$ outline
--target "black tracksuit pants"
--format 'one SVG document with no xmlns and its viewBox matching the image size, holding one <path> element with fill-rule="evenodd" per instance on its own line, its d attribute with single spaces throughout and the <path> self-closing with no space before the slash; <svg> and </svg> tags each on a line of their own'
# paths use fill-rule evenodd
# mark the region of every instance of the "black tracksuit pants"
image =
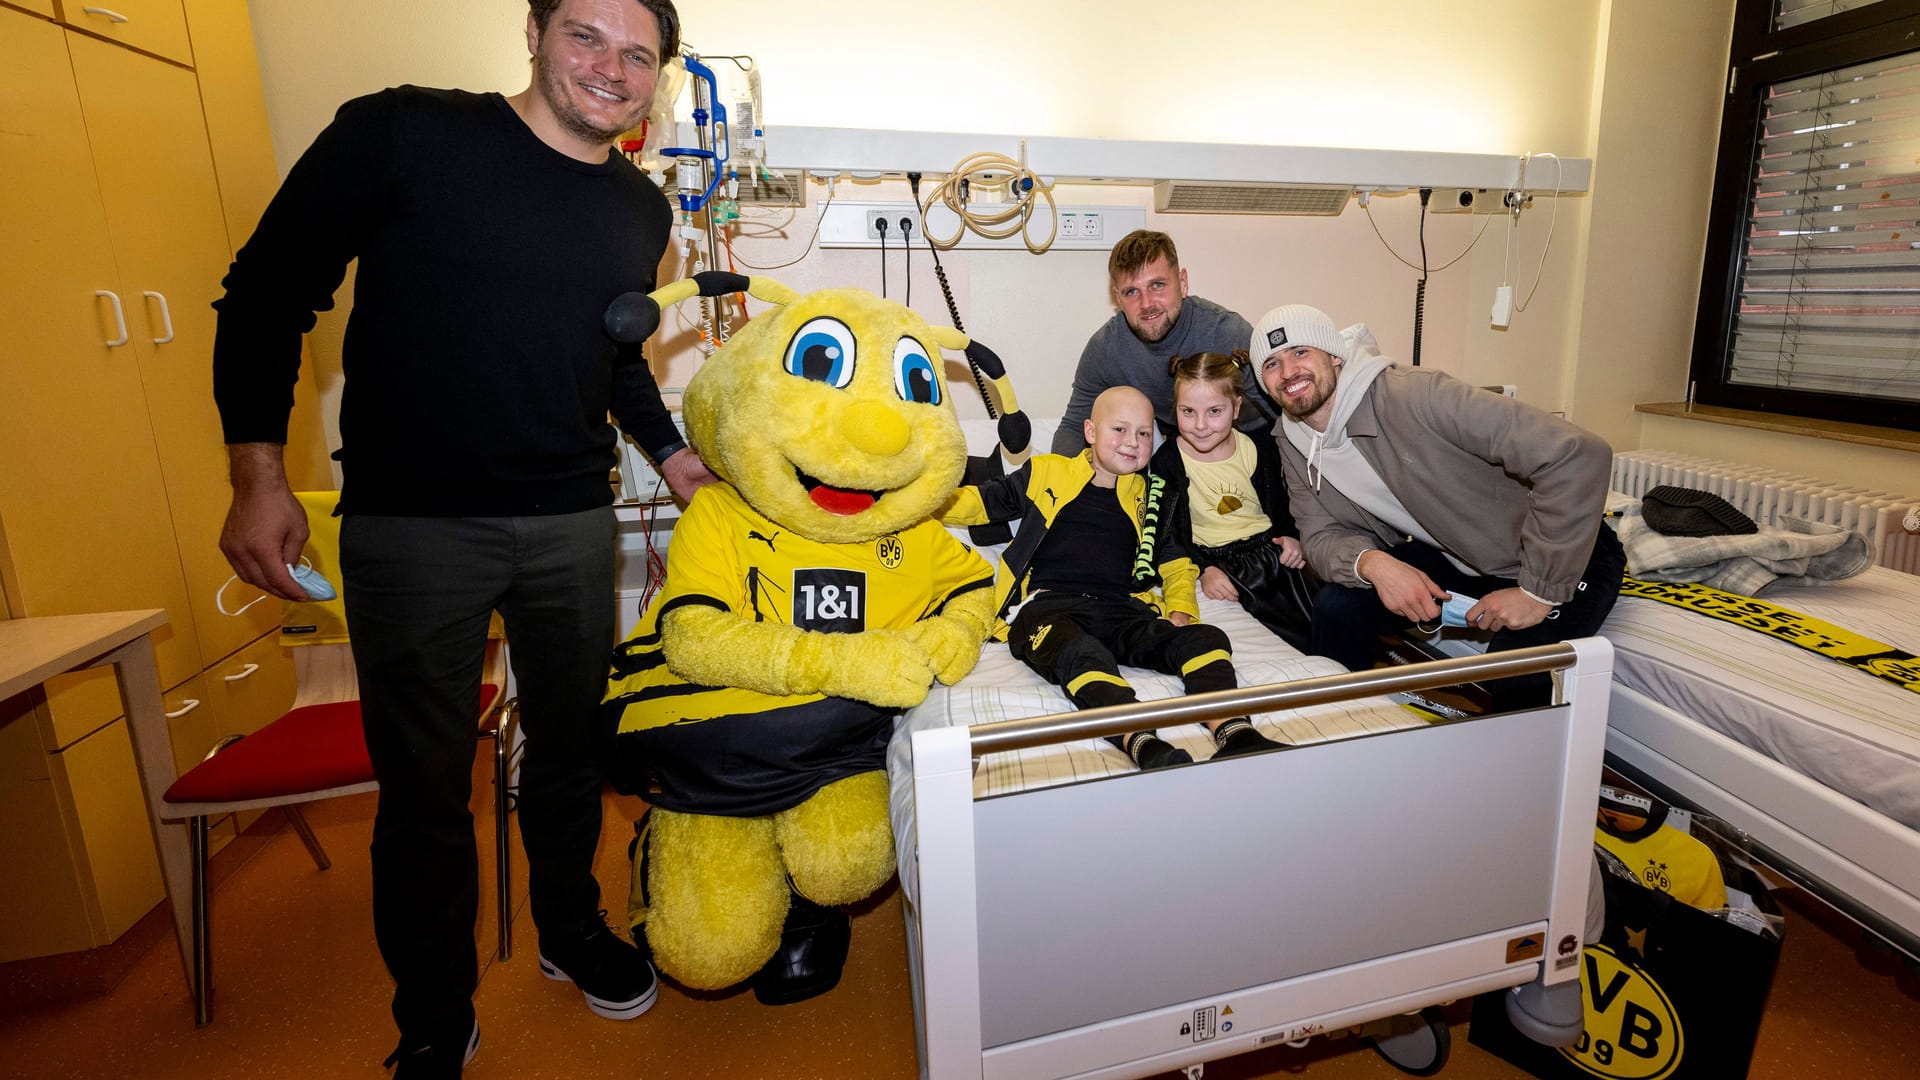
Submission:
<svg viewBox="0 0 1920 1080">
<path fill-rule="evenodd" d="M 1230 689 L 1237 685 L 1227 635 L 1217 627 L 1198 623 L 1180 627 L 1156 615 L 1151 607 L 1132 597 L 1114 598 L 1048 591 L 1034 596 L 1018 611 L 1009 633 L 1011 653 L 1044 677 L 1063 687 L 1078 709 L 1130 703 L 1138 699 L 1117 669 L 1123 664 L 1182 676 L 1188 694 Z"/>
</svg>

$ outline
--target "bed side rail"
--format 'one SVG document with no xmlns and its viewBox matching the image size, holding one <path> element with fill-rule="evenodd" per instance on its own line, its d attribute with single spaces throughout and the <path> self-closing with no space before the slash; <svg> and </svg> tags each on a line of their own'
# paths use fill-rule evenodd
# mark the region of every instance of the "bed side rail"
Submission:
<svg viewBox="0 0 1920 1080">
<path fill-rule="evenodd" d="M 1145 729 L 1345 701 L 1368 696 L 1429 689 L 1467 682 L 1566 670 L 1576 663 L 1576 649 L 1564 642 L 1517 650 L 1322 677 L 1094 709 L 981 724 L 967 729 L 973 756 L 1122 734 Z"/>
</svg>

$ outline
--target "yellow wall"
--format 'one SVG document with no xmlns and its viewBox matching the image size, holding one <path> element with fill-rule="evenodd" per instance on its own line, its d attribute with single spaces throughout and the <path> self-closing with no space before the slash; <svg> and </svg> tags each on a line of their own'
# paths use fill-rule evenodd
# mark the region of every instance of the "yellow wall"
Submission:
<svg viewBox="0 0 1920 1080">
<path fill-rule="evenodd" d="M 1498 218 L 1467 257 L 1429 283 L 1424 361 L 1479 383 L 1514 383 L 1529 402 L 1566 412 L 1622 448 L 1703 440 L 1725 455 L 1764 448 L 1684 421 L 1642 425 L 1633 403 L 1683 397 L 1733 0 L 1558 0 L 1551 4 L 1383 0 L 1363 9 L 1345 0 L 1215 0 L 1184 19 L 1163 4 L 1116 0 L 975 0 L 961 19 L 950 6 L 843 0 L 826 12 L 759 0 L 690 0 L 682 5 L 686 40 L 705 53 L 750 53 L 763 69 L 768 124 L 1503 152 L 1546 151 L 1595 159 L 1592 195 L 1538 201 L 1511 236 Z M 345 98 L 402 82 L 515 92 L 527 82 L 521 0 L 343 0 L 330 4 L 251 0 L 277 148 L 284 171 Z M 1356 206 L 1334 219 L 1154 215 L 1144 188 L 1063 188 L 1062 202 L 1143 205 L 1150 225 L 1173 233 L 1197 292 L 1254 318 L 1274 303 L 1315 302 L 1341 322 L 1367 321 L 1392 357 L 1409 353 L 1414 273 L 1393 260 Z M 953 252 L 946 263 L 968 326 L 1007 357 L 1029 412 L 1057 413 L 1085 336 L 1110 312 L 1101 253 Z M 810 234 L 824 189 L 810 184 L 809 206 L 793 213 L 757 211 L 734 245 L 738 258 L 763 265 L 792 259 Z M 877 252 L 819 251 L 777 275 L 802 289 L 829 283 L 879 287 Z M 682 383 L 698 361 L 685 311 L 673 313 L 655 352 L 664 385 Z M 1374 222 L 1404 256 L 1417 253 L 1417 200 L 1408 195 L 1374 200 Z M 1522 295 L 1532 285 L 1551 224 L 1552 238 L 1535 300 L 1506 331 L 1488 325 L 1494 288 L 1506 280 Z M 1427 244 L 1434 266 L 1464 250 L 1485 218 L 1429 217 Z M 913 306 L 931 319 L 945 320 L 927 259 L 914 258 Z M 337 388 L 337 315 L 316 339 L 320 374 Z M 839 198 L 905 198 L 903 185 L 840 183 Z M 1536 162 L 1536 184 L 1551 186 L 1551 161 Z M 903 269 L 896 250 L 890 276 L 897 298 Z"/>
<path fill-rule="evenodd" d="M 1586 275 L 1579 306 L 1569 415 L 1623 449 L 1639 445 L 1642 434 L 1634 403 L 1684 399 L 1724 87 L 1724 68 L 1731 28 L 1731 5 L 1660 0 L 1610 0 L 1604 65 L 1597 93 L 1594 190 Z"/>
</svg>

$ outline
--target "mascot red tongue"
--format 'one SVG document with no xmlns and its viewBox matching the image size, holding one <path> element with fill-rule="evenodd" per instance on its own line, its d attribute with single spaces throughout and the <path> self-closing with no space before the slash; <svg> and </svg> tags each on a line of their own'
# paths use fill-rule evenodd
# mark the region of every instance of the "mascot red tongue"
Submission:
<svg viewBox="0 0 1920 1080">
<path fill-rule="evenodd" d="M 663 587 L 631 637 L 616 650 L 602 718 L 608 734 L 607 775 L 622 792 L 643 796 L 651 807 L 637 827 L 629 921 L 663 973 L 694 989 L 718 989 L 749 981 L 761 1002 L 783 1005 L 827 991 L 837 983 L 852 931 L 843 907 L 869 896 L 895 874 L 884 759 L 896 715 L 924 699 L 933 680 L 954 683 L 974 667 L 993 616 L 993 567 L 933 520 L 963 476 L 966 444 L 938 363 L 943 346 L 999 361 L 958 331 L 934 327 L 903 306 L 848 288 L 799 295 L 767 279 L 702 274 L 697 287 L 707 296 L 740 289 L 777 306 L 756 316 L 701 366 L 683 396 L 689 443 L 720 480 L 697 491 L 674 530 Z M 696 281 L 680 281 L 631 306 L 653 332 L 661 305 L 693 296 Z M 797 466 L 796 458 L 827 462 L 840 487 L 824 485 Z"/>
<path fill-rule="evenodd" d="M 840 516 L 852 516 L 863 512 L 875 505 L 876 499 L 872 494 L 864 491 L 849 491 L 821 485 L 810 490 L 810 499 L 822 509 Z"/>
</svg>

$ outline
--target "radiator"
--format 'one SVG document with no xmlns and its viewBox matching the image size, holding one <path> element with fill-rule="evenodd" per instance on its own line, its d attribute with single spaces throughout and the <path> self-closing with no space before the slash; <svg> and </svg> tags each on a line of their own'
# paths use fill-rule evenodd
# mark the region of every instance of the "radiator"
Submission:
<svg viewBox="0 0 1920 1080">
<path fill-rule="evenodd" d="M 1706 491 L 1723 498 L 1764 527 L 1778 524 L 1782 516 L 1829 523 L 1861 533 L 1869 541 L 1876 565 L 1920 575 L 1920 497 L 1836 483 L 1767 468 L 1655 450 L 1615 453 L 1610 486 L 1623 494 L 1639 497 L 1658 485 L 1672 485 Z"/>
</svg>

